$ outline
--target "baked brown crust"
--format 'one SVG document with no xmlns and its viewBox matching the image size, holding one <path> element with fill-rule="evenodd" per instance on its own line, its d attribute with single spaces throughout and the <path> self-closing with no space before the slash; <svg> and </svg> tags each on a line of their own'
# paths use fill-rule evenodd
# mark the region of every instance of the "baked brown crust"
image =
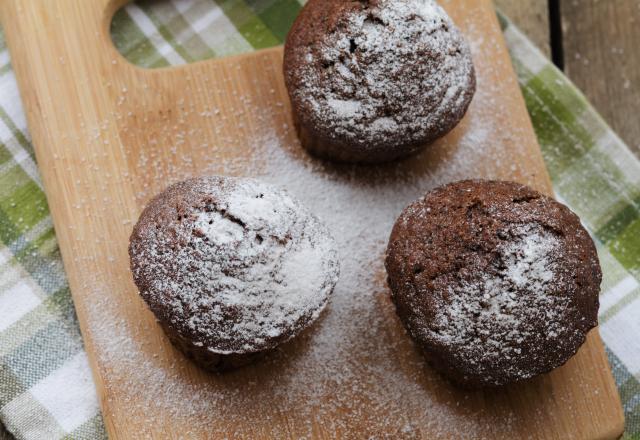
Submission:
<svg viewBox="0 0 640 440">
<path fill-rule="evenodd" d="M 396 222 L 391 234 L 385 262 L 393 300 L 400 318 L 411 336 L 423 350 L 428 361 L 439 371 L 456 383 L 470 387 L 497 386 L 524 380 L 549 371 L 565 363 L 582 345 L 589 330 L 597 325 L 601 271 L 593 242 L 575 214 L 563 205 L 525 186 L 512 182 L 468 180 L 450 184 L 433 190 L 406 208 Z"/>
<path fill-rule="evenodd" d="M 175 346 L 205 369 L 222 370 L 246 364 L 294 337 L 316 320 L 325 306 L 337 280 L 339 269 L 335 245 L 326 228 L 320 221 L 286 193 L 255 180 L 219 177 L 204 177 L 187 180 L 171 186 L 152 200 L 141 215 L 132 232 L 129 249 L 133 278 L 142 296 Z"/>
<path fill-rule="evenodd" d="M 286 40 L 284 59 L 284 76 L 291 100 L 294 120 L 302 146 L 315 155 L 338 161 L 361 162 L 383 162 L 412 154 L 450 131 L 463 118 L 475 91 L 475 74 L 469 48 L 462 35 L 441 7 L 431 0 L 372 0 L 366 1 L 310 0 L 299 14 Z"/>
</svg>

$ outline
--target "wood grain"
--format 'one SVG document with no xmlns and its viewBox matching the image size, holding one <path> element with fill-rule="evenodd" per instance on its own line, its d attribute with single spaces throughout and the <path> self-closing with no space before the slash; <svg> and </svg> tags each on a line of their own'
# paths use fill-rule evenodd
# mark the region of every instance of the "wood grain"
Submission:
<svg viewBox="0 0 640 440">
<path fill-rule="evenodd" d="M 442 2 L 471 41 L 480 87 L 466 117 L 452 133 L 416 158 L 382 167 L 343 167 L 320 162 L 302 153 L 291 127 L 290 111 L 281 73 L 281 47 L 241 56 L 158 70 L 143 70 L 125 62 L 109 39 L 109 21 L 118 4 L 107 0 L 6 0 L 0 4 L 3 23 L 58 238 L 107 427 L 111 438 L 212 438 L 230 436 L 237 438 L 365 438 L 376 436 L 431 438 L 461 437 L 615 438 L 622 432 L 623 418 L 619 399 L 597 329 L 591 332 L 581 351 L 564 366 L 530 382 L 500 390 L 469 392 L 453 388 L 427 367 L 402 330 L 386 294 L 379 250 L 361 267 L 364 293 L 336 290 L 333 304 L 349 295 L 364 294 L 360 314 L 345 316 L 334 306 L 314 330 L 261 363 L 224 376 L 209 375 L 194 367 L 173 349 L 138 296 L 128 269 L 127 242 L 132 225 L 147 200 L 171 182 L 200 173 L 241 173 L 253 162 L 252 173 L 260 170 L 265 151 L 280 158 L 267 173 L 278 174 L 292 165 L 342 189 L 373 188 L 372 210 L 393 199 L 398 206 L 380 216 L 390 223 L 403 205 L 435 185 L 460 178 L 479 177 L 519 180 L 549 194 L 552 190 L 490 0 L 451 0 Z M 353 345 L 349 356 L 334 356 L 331 350 L 318 351 L 314 341 L 329 341 L 338 351 L 344 341 L 331 339 L 332 330 L 348 320 L 364 323 L 343 336 Z M 286 187 L 300 196 L 323 193 L 322 184 L 300 188 L 304 182 L 292 175 Z M 396 192 L 398 175 L 412 183 L 411 191 Z M 319 394 L 310 399 L 309 386 Z M 322 218 L 333 215 L 328 211 L 318 213 Z"/>
<path fill-rule="evenodd" d="M 640 157 L 640 126 L 637 115 L 640 98 L 640 52 L 637 45 L 640 40 L 640 3 L 636 0 L 619 0 L 611 1 L 583 0 L 578 2 L 574 1 L 562 1 L 561 6 L 565 68 L 565 72 L 583 92 L 604 118 L 629 146 L 636 155 Z"/>
<path fill-rule="evenodd" d="M 502 12 L 527 35 L 546 56 L 550 57 L 551 52 L 550 43 L 548 4 L 547 0 L 495 0 L 496 7 Z"/>
</svg>

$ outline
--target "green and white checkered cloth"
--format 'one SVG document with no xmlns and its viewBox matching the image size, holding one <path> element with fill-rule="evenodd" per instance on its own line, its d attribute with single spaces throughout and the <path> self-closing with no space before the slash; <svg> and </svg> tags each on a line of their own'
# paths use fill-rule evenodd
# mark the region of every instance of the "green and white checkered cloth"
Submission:
<svg viewBox="0 0 640 440">
<path fill-rule="evenodd" d="M 9 58 L 4 41 L 0 42 L 0 419 L 18 439 L 106 438 L 96 396 L 73 307 Z M 640 163 L 591 107 L 580 92 L 513 26 L 502 19 L 505 35 L 558 198 L 579 214 L 597 242 L 604 273 L 600 326 L 623 402 L 627 420 L 626 437 L 640 440 Z M 114 41 L 124 55 L 138 65 L 156 67 L 249 51 L 281 43 L 301 6 L 298 0 L 176 0 L 158 2 L 145 0 L 128 6 L 117 14 L 113 23 Z"/>
</svg>

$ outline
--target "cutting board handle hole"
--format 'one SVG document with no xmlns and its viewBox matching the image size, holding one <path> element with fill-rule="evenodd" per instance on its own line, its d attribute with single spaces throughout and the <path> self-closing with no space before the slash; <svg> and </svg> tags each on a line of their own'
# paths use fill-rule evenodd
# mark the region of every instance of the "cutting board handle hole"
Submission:
<svg viewBox="0 0 640 440">
<path fill-rule="evenodd" d="M 269 1 L 261 0 L 254 2 L 237 2 L 245 7 L 240 13 L 225 15 L 213 0 L 140 0 L 132 2 L 125 0 L 113 0 L 107 13 L 107 25 L 111 39 L 117 51 L 129 62 L 139 67 L 152 69 L 185 64 L 272 47 L 282 44 L 286 36 L 282 31 L 282 23 L 293 23 L 301 6 L 289 8 L 286 16 L 271 17 L 267 14 Z M 215 45 L 218 51 L 212 50 Z"/>
</svg>

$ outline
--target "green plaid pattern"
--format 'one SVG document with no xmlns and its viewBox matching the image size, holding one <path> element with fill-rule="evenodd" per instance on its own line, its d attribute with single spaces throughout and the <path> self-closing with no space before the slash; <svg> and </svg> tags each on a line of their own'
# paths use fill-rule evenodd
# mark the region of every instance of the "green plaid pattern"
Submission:
<svg viewBox="0 0 640 440">
<path fill-rule="evenodd" d="M 0 37 L 0 419 L 18 439 L 99 439 L 106 437 L 46 202 L 35 161 L 4 39 Z M 577 212 L 596 239 L 604 272 L 600 326 L 623 402 L 627 420 L 626 439 L 640 439 L 640 337 L 640 213 L 640 163 L 602 120 L 581 94 L 518 30 L 503 18 L 502 24 L 531 117 L 541 144 L 557 197 Z M 158 67 L 245 52 L 281 43 L 304 0 L 172 0 L 161 2 L 146 0 L 128 6 L 116 15 L 111 28 L 115 44 L 128 59 L 141 66 Z"/>
</svg>

